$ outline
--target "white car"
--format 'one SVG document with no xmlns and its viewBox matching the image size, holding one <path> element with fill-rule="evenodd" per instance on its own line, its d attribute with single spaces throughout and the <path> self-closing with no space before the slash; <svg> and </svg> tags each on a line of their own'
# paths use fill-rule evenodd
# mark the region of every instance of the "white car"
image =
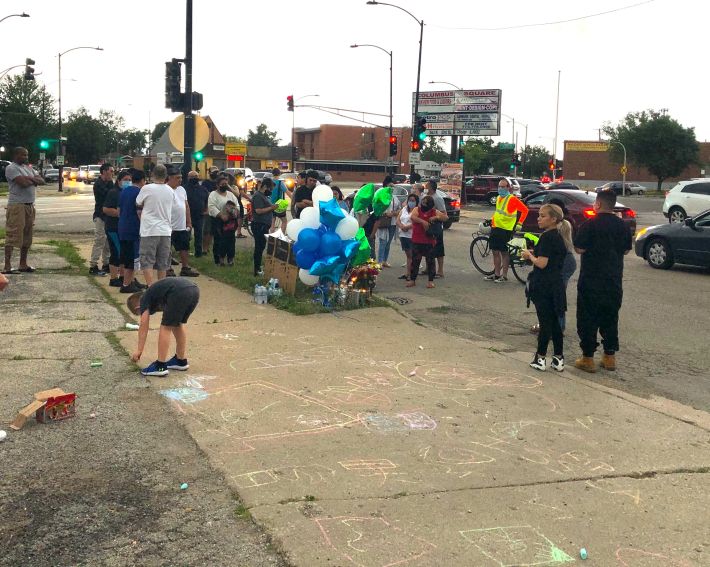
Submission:
<svg viewBox="0 0 710 567">
<path fill-rule="evenodd" d="M 697 178 L 691 180 L 678 182 L 672 189 L 667 192 L 663 206 L 663 215 L 668 218 L 671 223 L 683 223 L 687 217 L 693 217 L 710 208 L 710 178 Z"/>
</svg>

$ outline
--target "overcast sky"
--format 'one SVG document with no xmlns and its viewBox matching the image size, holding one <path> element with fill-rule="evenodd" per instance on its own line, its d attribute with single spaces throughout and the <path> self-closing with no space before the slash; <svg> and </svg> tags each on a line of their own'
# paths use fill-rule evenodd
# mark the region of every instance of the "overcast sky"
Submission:
<svg viewBox="0 0 710 567">
<path fill-rule="evenodd" d="M 515 117 L 521 146 L 528 123 L 528 143 L 553 147 L 558 69 L 561 73 L 558 144 L 560 158 L 564 139 L 595 140 L 604 121 L 618 122 L 628 111 L 664 108 L 684 125 L 694 127 L 699 141 L 710 140 L 708 101 L 707 24 L 710 19 L 710 2 L 685 0 L 595 0 L 500 0 L 486 3 L 467 0 L 392 0 L 425 22 L 421 90 L 447 89 L 446 85 L 429 85 L 429 81 L 449 81 L 465 89 L 502 89 L 502 112 Z M 404 126 L 410 121 L 411 95 L 416 85 L 418 24 L 402 11 L 386 6 L 368 6 L 365 0 L 274 0 L 267 2 L 194 0 L 194 89 L 204 94 L 203 114 L 210 114 L 223 134 L 246 136 L 260 121 L 277 130 L 284 143 L 289 142 L 292 114 L 286 111 L 286 95 L 320 94 L 296 104 L 316 104 L 388 114 L 389 96 L 389 57 L 374 48 L 349 49 L 352 43 L 368 43 L 394 50 L 394 126 Z M 144 128 L 176 116 L 164 108 L 164 61 L 184 55 L 185 2 L 181 0 L 62 0 L 15 0 L 1 2 L 0 17 L 25 10 L 31 18 L 11 18 L 0 24 L 4 48 L 0 54 L 0 69 L 35 58 L 37 71 L 55 97 L 57 92 L 57 53 L 81 45 L 104 47 L 104 52 L 81 50 L 63 56 L 63 113 L 83 105 L 93 111 L 112 108 L 125 117 L 130 127 Z M 296 108 L 296 127 L 313 127 L 323 123 L 359 124 L 314 109 Z M 622 11 L 561 24 L 492 31 L 453 28 L 498 28 L 570 19 L 637 3 L 642 5 Z M 503 119 L 500 141 L 512 141 L 512 124 Z M 387 124 L 387 117 L 366 119 Z"/>
</svg>

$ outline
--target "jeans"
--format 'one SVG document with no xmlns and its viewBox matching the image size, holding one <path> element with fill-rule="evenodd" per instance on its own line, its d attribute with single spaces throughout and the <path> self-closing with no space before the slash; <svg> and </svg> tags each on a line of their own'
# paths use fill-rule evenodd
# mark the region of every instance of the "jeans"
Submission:
<svg viewBox="0 0 710 567">
<path fill-rule="evenodd" d="M 552 294 L 536 298 L 535 306 L 540 326 L 538 337 L 537 354 L 542 356 L 546 356 L 549 342 L 552 338 L 555 356 L 563 356 L 563 335 L 560 323 L 560 318 L 556 312 L 554 301 Z"/>
<path fill-rule="evenodd" d="M 269 232 L 270 226 L 262 223 L 252 223 L 251 227 L 254 240 L 254 254 L 253 258 L 254 262 L 254 275 L 257 275 L 261 271 L 262 259 L 263 253 L 266 247 L 266 236 Z"/>
<path fill-rule="evenodd" d="M 433 255 L 433 244 L 425 244 L 413 243 L 412 260 L 410 276 L 410 281 L 416 281 L 419 271 L 422 258 L 426 259 L 428 278 L 429 282 L 432 282 L 436 273 L 435 268 L 435 259 Z"/>
<path fill-rule="evenodd" d="M 579 288 L 577 302 L 577 329 L 580 341 L 580 347 L 585 357 L 593 357 L 598 345 L 597 334 L 601 335 L 603 347 L 606 354 L 615 354 L 619 349 L 618 326 L 618 316 L 622 301 L 621 293 L 612 292 L 607 290 L 601 291 L 586 291 Z"/>
<path fill-rule="evenodd" d="M 395 235 L 397 226 L 391 225 L 387 227 L 387 238 L 385 239 L 378 237 L 379 242 L 379 246 L 377 255 L 377 259 L 378 263 L 382 263 L 387 262 L 389 257 L 391 244 Z M 378 234 L 380 234 L 380 230 L 378 230 Z"/>
<path fill-rule="evenodd" d="M 193 231 L 194 235 L 194 252 L 196 257 L 203 256 L 203 235 L 204 219 L 203 215 L 199 214 L 192 218 Z"/>
<path fill-rule="evenodd" d="M 117 267 L 120 266 L 121 260 L 121 256 L 120 241 L 117 232 L 108 232 L 107 230 L 106 235 L 110 250 L 109 265 Z"/>
<path fill-rule="evenodd" d="M 109 261 L 110 251 L 105 229 L 105 224 L 102 218 L 98 218 L 93 219 L 94 227 L 94 243 L 92 249 L 90 260 L 90 266 L 92 267 L 97 266 L 100 259 L 102 260 L 102 265 L 108 265 Z"/>
</svg>

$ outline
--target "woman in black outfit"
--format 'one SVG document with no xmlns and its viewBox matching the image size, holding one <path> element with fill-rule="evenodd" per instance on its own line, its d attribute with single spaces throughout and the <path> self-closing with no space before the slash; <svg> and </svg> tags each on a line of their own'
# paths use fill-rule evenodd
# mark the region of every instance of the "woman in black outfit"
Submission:
<svg viewBox="0 0 710 567">
<path fill-rule="evenodd" d="M 263 272 L 261 266 L 263 252 L 266 247 L 266 238 L 273 220 L 273 212 L 278 206 L 271 203 L 270 196 L 274 186 L 272 178 L 265 177 L 260 186 L 252 196 L 252 233 L 255 241 L 254 254 L 254 276 L 262 275 Z"/>
<path fill-rule="evenodd" d="M 560 316 L 566 312 L 566 293 L 562 275 L 562 270 L 567 251 L 564 240 L 558 229 L 565 223 L 563 230 L 568 230 L 568 221 L 564 220 L 562 209 L 558 206 L 547 204 L 540 207 L 538 222 L 539 228 L 544 231 L 533 251 L 525 250 L 522 254 L 523 259 L 531 261 L 534 267 L 528 282 L 528 297 L 535 305 L 540 327 L 538 338 L 537 352 L 529 366 L 541 371 L 546 371 L 546 358 L 548 343 L 552 338 L 554 351 L 550 367 L 559 372 L 564 371 L 563 334 L 560 324 Z"/>
</svg>

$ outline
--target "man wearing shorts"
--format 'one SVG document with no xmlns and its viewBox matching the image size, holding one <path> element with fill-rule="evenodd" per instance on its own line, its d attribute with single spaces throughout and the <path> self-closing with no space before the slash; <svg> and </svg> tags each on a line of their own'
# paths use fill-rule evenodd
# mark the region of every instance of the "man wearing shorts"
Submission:
<svg viewBox="0 0 710 567">
<path fill-rule="evenodd" d="M 35 214 L 35 202 L 36 186 L 44 185 L 44 181 L 28 163 L 28 149 L 21 147 L 16 147 L 13 153 L 13 163 L 7 166 L 5 173 L 9 186 L 6 216 L 5 259 L 4 263 L 3 274 L 21 273 L 30 273 L 36 270 L 27 264 L 27 254 L 32 243 Z M 13 271 L 11 264 L 13 248 L 20 248 L 19 268 Z"/>
<path fill-rule="evenodd" d="M 163 279 L 150 286 L 147 291 L 134 294 L 129 297 L 127 303 L 129 310 L 135 315 L 140 315 L 140 323 L 138 333 L 138 345 L 131 358 L 135 362 L 139 362 L 144 349 L 149 329 L 150 315 L 159 311 L 163 312 L 158 339 L 158 358 L 140 372 L 145 376 L 166 376 L 169 370 L 186 370 L 190 367 L 187 358 L 187 337 L 185 325 L 199 302 L 199 288 L 195 283 L 185 278 L 176 277 Z M 176 354 L 169 360 L 167 358 L 171 334 L 176 338 Z"/>
<path fill-rule="evenodd" d="M 174 191 L 174 197 L 171 214 L 171 226 L 172 230 L 171 239 L 172 246 L 179 255 L 181 266 L 180 276 L 187 277 L 198 277 L 200 273 L 189 266 L 189 252 L 192 229 L 191 213 L 188 202 L 188 197 L 185 188 L 181 185 L 182 175 L 180 170 L 176 168 L 170 168 L 168 171 L 167 185 Z M 171 267 L 168 272 L 169 277 L 175 275 Z"/>
<path fill-rule="evenodd" d="M 123 284 L 119 293 L 131 294 L 135 293 L 147 287 L 134 279 L 134 271 L 139 260 L 140 252 L 140 220 L 136 207 L 136 199 L 145 183 L 145 174 L 142 170 L 135 169 L 131 171 L 131 185 L 121 191 L 119 203 L 119 211 L 118 234 L 120 242 L 120 262 L 124 267 Z"/>
<path fill-rule="evenodd" d="M 140 228 L 140 263 L 147 285 L 151 286 L 156 278 L 156 271 L 158 280 L 165 278 L 167 270 L 170 266 L 171 229 L 171 215 L 175 195 L 171 187 L 166 184 L 167 170 L 164 165 L 159 164 L 154 167 L 152 174 L 153 183 L 145 185 L 139 193 L 136 199 L 136 206 L 141 215 Z"/>
<path fill-rule="evenodd" d="M 491 231 L 489 241 L 489 245 L 493 255 L 494 267 L 494 273 L 483 278 L 496 283 L 504 283 L 508 281 L 507 276 L 510 258 L 507 246 L 512 237 L 515 230 L 521 228 L 528 214 L 528 207 L 510 192 L 510 183 L 507 178 L 502 178 L 499 182 L 496 209 L 491 221 Z"/>
</svg>

